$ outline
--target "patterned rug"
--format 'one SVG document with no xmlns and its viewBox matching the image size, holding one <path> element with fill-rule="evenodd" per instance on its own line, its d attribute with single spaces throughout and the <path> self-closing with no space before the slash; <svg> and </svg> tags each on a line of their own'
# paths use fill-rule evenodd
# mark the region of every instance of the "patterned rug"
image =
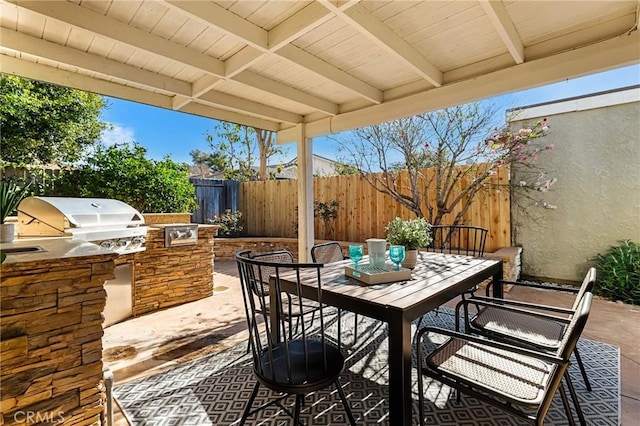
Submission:
<svg viewBox="0 0 640 426">
<path fill-rule="evenodd" d="M 245 354 L 247 344 L 241 344 L 223 352 L 206 356 L 189 362 L 165 372 L 114 387 L 114 394 L 130 422 L 137 426 L 184 425 L 205 426 L 237 425 L 255 383 L 250 357 Z M 340 379 L 358 425 L 389 425 L 388 410 L 387 326 L 377 321 L 358 316 L 358 340 L 353 343 L 353 316 L 343 314 L 343 339 L 348 355 L 345 371 Z M 572 364 L 570 371 L 588 425 L 618 425 L 620 384 L 619 371 L 619 351 L 617 347 L 581 338 L 579 349 L 593 388 L 592 392 L 587 392 L 577 366 Z M 521 422 L 509 415 L 463 394 L 459 404 L 450 388 L 425 378 L 426 405 L 425 416 L 427 424 L 442 425 L 517 425 Z M 307 425 L 347 425 L 342 404 L 334 388 L 307 396 L 301 420 Z M 274 406 L 258 413 L 259 419 L 249 418 L 246 425 L 289 425 L 293 421 L 280 408 Z M 557 394 L 544 424 L 557 425 L 568 424 L 560 398 Z M 421 324 L 453 329 L 453 315 L 429 313 Z M 261 387 L 254 407 L 274 399 L 273 393 Z M 417 385 L 414 385 L 414 418 L 417 425 Z M 333 323 L 331 332 L 337 332 L 337 316 L 333 313 L 328 320 Z M 283 404 L 292 408 L 295 398 L 288 398 Z M 417 383 L 417 374 L 414 369 L 413 384 Z"/>
</svg>

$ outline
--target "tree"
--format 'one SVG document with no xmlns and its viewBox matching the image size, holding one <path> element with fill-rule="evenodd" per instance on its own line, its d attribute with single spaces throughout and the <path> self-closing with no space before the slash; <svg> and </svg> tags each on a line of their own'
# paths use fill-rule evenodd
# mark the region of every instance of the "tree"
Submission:
<svg viewBox="0 0 640 426">
<path fill-rule="evenodd" d="M 190 153 L 194 165 L 201 165 L 205 166 L 207 170 L 214 173 L 217 172 L 224 172 L 228 167 L 228 160 L 224 156 L 222 152 L 218 151 L 213 153 L 209 153 L 201 151 L 196 149 L 191 151 Z"/>
<path fill-rule="evenodd" d="M 284 147 L 276 145 L 274 138 L 274 132 L 267 130 L 254 128 L 226 122 L 222 123 L 216 127 L 217 138 L 210 134 L 206 135 L 207 141 L 212 150 L 211 159 L 218 166 L 223 167 L 224 179 L 249 180 L 267 180 L 269 177 L 267 173 L 267 165 L 270 158 L 277 155 L 281 155 L 285 153 Z M 254 167 L 256 160 L 259 164 L 259 172 Z M 192 154 L 192 158 L 196 159 Z"/>
<path fill-rule="evenodd" d="M 0 79 L 0 121 L 2 150 L 0 155 L 3 165 L 8 163 L 19 166 L 36 163 L 45 164 L 56 162 L 74 162 L 80 159 L 86 149 L 95 145 L 99 139 L 102 131 L 108 128 L 107 124 L 99 119 L 101 111 L 106 105 L 102 97 L 94 94 L 10 75 L 1 74 Z"/>
<path fill-rule="evenodd" d="M 253 128 L 256 135 L 259 153 L 260 175 L 260 180 L 264 181 L 268 179 L 267 172 L 267 165 L 268 159 L 274 155 L 279 153 L 282 151 L 282 147 L 276 146 L 273 139 L 274 135 L 274 132 L 269 130 Z"/>
<path fill-rule="evenodd" d="M 334 170 L 335 171 L 337 175 L 354 175 L 359 174 L 359 170 L 353 165 L 340 162 L 336 162 L 333 166 Z"/>
<path fill-rule="evenodd" d="M 125 144 L 105 147 L 99 145 L 94 153 L 88 156 L 86 163 L 63 171 L 56 182 L 55 188 L 48 195 L 92 197 L 117 199 L 127 203 L 142 212 L 190 212 L 197 207 L 194 187 L 190 182 L 188 176 L 188 168 L 186 164 L 177 164 L 168 157 L 160 161 L 146 159 L 146 149 L 135 143 L 131 145 Z"/>
<path fill-rule="evenodd" d="M 352 132 L 351 137 L 339 141 L 339 151 L 344 162 L 358 169 L 367 182 L 379 191 L 392 197 L 419 217 L 424 217 L 433 225 L 440 224 L 444 216 L 456 211 L 453 224 L 461 223 L 464 215 L 480 191 L 489 186 L 491 177 L 496 174 L 499 167 L 508 167 L 516 163 L 535 169 L 535 160 L 539 152 L 551 149 L 550 146 L 538 146 L 530 142 L 544 135 L 547 129 L 546 119 L 529 128 L 513 132 L 506 126 L 495 127 L 496 107 L 475 103 L 471 103 L 359 129 Z M 535 190 L 544 192 L 555 183 L 555 179 L 547 179 L 544 172 L 536 169 L 534 180 L 505 185 L 521 192 Z M 400 185 L 401 173 L 407 173 L 409 186 Z"/>
</svg>

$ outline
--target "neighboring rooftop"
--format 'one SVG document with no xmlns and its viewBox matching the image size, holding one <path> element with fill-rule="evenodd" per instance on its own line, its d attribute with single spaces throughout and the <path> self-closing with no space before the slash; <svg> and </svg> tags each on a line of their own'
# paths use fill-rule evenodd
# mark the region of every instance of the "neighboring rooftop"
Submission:
<svg viewBox="0 0 640 426">
<path fill-rule="evenodd" d="M 511 114 L 514 116 L 508 121 L 515 121 L 570 112 L 581 111 L 640 101 L 640 85 L 634 85 L 625 87 L 578 96 L 561 99 L 547 102 L 512 108 L 507 110 L 507 117 Z"/>
</svg>

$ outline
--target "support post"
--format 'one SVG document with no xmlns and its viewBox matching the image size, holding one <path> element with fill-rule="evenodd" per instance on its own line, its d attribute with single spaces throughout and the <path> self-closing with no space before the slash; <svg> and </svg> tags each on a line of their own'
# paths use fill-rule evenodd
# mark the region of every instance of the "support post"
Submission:
<svg viewBox="0 0 640 426">
<path fill-rule="evenodd" d="M 313 155 L 312 153 L 313 141 L 306 138 L 306 124 L 299 124 L 296 126 L 297 134 L 297 165 L 298 169 L 297 173 L 298 203 L 298 262 L 306 262 L 310 261 L 310 250 L 315 241 L 314 230 L 314 215 L 313 204 L 314 200 L 313 181 Z"/>
</svg>

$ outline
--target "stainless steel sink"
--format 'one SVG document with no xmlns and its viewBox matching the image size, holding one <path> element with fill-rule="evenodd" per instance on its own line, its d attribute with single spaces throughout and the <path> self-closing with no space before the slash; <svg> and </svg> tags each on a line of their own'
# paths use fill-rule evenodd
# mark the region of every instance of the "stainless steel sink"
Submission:
<svg viewBox="0 0 640 426">
<path fill-rule="evenodd" d="M 39 246 L 30 246 L 26 247 L 17 247 L 2 249 L 1 251 L 6 254 L 24 254 L 41 252 L 45 252 L 46 250 Z"/>
</svg>

